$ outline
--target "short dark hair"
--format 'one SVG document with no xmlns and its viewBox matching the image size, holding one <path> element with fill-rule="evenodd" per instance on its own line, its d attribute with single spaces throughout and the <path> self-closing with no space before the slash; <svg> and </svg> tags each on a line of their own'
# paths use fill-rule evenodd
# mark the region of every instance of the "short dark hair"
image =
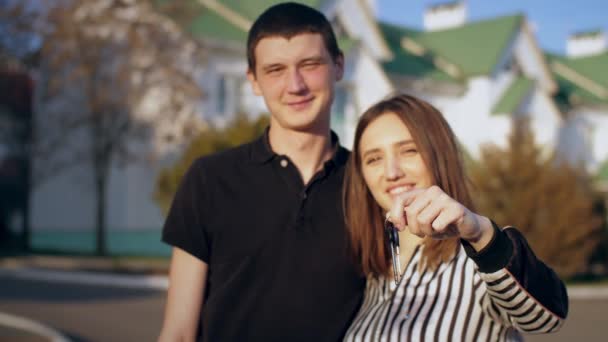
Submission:
<svg viewBox="0 0 608 342">
<path fill-rule="evenodd" d="M 254 22 L 248 34 L 247 45 L 247 58 L 249 70 L 255 74 L 255 49 L 260 40 L 267 37 L 277 36 L 289 39 L 299 34 L 306 33 L 317 33 L 321 35 L 326 48 L 335 63 L 342 52 L 338 46 L 336 38 L 331 25 L 325 16 L 317 10 L 308 6 L 298 3 L 288 2 L 278 4 L 270 7 L 261 14 Z"/>
</svg>

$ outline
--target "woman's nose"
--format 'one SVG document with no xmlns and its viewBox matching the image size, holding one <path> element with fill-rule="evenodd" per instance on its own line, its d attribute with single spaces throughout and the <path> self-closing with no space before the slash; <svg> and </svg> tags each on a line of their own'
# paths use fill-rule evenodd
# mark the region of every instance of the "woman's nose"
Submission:
<svg viewBox="0 0 608 342">
<path fill-rule="evenodd" d="M 395 158 L 387 158 L 385 165 L 385 176 L 387 180 L 395 180 L 401 178 L 404 174 L 404 173 L 399 164 L 397 159 Z"/>
</svg>

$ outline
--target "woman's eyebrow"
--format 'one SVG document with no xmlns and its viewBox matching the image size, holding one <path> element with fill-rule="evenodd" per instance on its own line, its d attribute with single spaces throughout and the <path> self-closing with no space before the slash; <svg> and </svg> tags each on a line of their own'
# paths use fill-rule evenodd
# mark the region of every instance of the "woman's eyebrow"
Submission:
<svg viewBox="0 0 608 342">
<path fill-rule="evenodd" d="M 362 157 L 365 157 L 370 154 L 382 152 L 380 148 L 373 148 L 365 151 L 363 151 Z"/>
</svg>

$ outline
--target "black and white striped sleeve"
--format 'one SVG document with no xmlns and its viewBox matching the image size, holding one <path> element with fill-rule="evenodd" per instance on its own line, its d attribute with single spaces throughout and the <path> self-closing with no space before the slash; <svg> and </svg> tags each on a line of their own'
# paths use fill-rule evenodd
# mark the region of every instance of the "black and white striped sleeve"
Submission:
<svg viewBox="0 0 608 342">
<path fill-rule="evenodd" d="M 492 222 L 495 231 L 493 239 L 484 249 L 478 252 L 464 240 L 462 242 L 466 253 L 478 266 L 479 275 L 486 285 L 487 291 L 482 300 L 482 305 L 487 314 L 509 326 L 526 333 L 546 333 L 558 331 L 567 316 L 568 308 L 568 299 L 565 286 L 554 271 L 537 258 L 521 233 L 516 229 L 511 227 L 501 230 Z"/>
</svg>

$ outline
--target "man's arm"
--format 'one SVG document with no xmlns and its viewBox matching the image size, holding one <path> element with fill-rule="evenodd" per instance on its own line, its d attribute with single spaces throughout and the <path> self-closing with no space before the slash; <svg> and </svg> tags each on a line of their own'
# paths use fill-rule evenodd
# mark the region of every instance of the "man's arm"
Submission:
<svg viewBox="0 0 608 342">
<path fill-rule="evenodd" d="M 196 340 L 203 303 L 208 267 L 206 263 L 179 248 L 173 247 L 169 278 L 169 286 L 163 326 L 159 337 L 158 342 L 195 341 Z"/>
</svg>

